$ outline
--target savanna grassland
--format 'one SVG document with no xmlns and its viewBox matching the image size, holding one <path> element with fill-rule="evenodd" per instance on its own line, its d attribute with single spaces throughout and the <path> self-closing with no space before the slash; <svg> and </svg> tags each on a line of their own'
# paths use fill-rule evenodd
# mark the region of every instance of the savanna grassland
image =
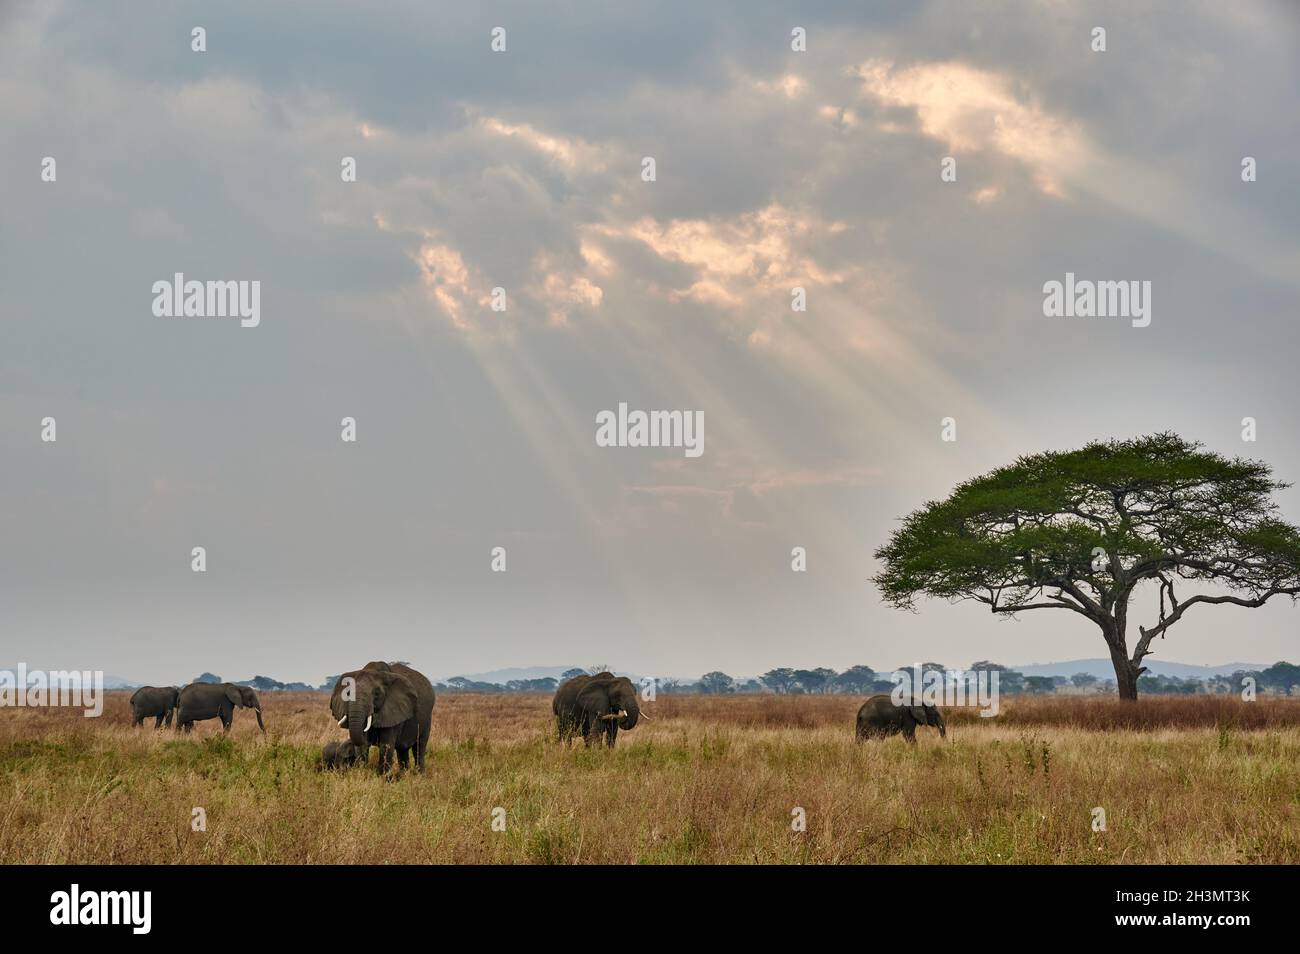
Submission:
<svg viewBox="0 0 1300 954">
<path fill-rule="evenodd" d="M 103 717 L 89 720 L 72 709 L 0 709 L 0 860 L 9 863 L 328 863 L 527 862 L 554 863 L 1300 863 L 1300 701 L 1270 699 L 1249 703 L 1222 697 L 1150 699 L 1133 704 L 1086 698 L 1011 699 L 995 720 L 948 710 L 948 741 L 923 728 L 914 748 L 897 738 L 857 745 L 852 736 L 856 697 L 664 696 L 646 707 L 654 720 L 620 736 L 616 750 L 562 748 L 555 739 L 548 696 L 448 694 L 438 699 L 426 773 L 386 782 L 370 768 L 321 773 L 315 765 L 322 743 L 340 739 L 322 694 L 264 693 L 265 737 L 249 711 L 239 709 L 229 739 L 215 720 L 198 724 L 192 736 L 129 726 L 128 692 L 109 693 Z M 190 829 L 195 807 L 206 812 L 206 832 Z M 1105 808 L 1106 832 L 1093 831 L 1093 808 Z M 492 831 L 492 810 L 505 808 L 505 832 Z M 791 830 L 796 807 L 806 813 L 806 831 Z"/>
</svg>

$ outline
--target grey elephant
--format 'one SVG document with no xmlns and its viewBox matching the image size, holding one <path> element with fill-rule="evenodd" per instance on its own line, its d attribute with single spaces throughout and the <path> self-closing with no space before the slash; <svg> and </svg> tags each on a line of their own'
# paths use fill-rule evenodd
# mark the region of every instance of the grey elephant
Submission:
<svg viewBox="0 0 1300 954">
<path fill-rule="evenodd" d="M 176 730 L 190 732 L 195 722 L 219 717 L 225 733 L 229 733 L 233 720 L 233 714 L 236 707 L 250 708 L 255 711 L 259 728 L 265 734 L 265 729 L 260 702 L 257 694 L 252 688 L 228 683 L 192 683 L 180 690 L 176 718 Z"/>
<path fill-rule="evenodd" d="M 395 751 L 401 769 L 408 768 L 410 754 L 414 753 L 416 770 L 423 771 L 430 733 L 435 697 L 433 686 L 423 674 L 405 665 L 372 661 L 360 670 L 341 674 L 330 698 L 330 711 L 339 726 L 348 730 L 350 742 L 359 750 L 362 761 L 367 759 L 370 745 L 377 745 L 380 751 L 378 773 L 387 774 Z"/>
<path fill-rule="evenodd" d="M 940 711 L 934 705 L 908 705 L 896 704 L 890 694 L 877 694 L 868 698 L 858 710 L 856 726 L 856 737 L 858 741 L 873 737 L 882 737 L 902 733 L 909 743 L 915 744 L 915 730 L 918 725 L 930 725 L 938 728 L 941 738 L 946 738 L 946 726 Z"/>
<path fill-rule="evenodd" d="M 566 743 L 577 734 L 581 734 L 587 746 L 598 743 L 603 737 L 607 746 L 614 747 L 619 729 L 632 730 L 644 715 L 640 709 L 635 688 L 628 678 L 615 676 L 608 671 L 592 675 L 580 675 L 565 681 L 557 688 L 553 701 L 553 709 L 561 742 Z"/>
<path fill-rule="evenodd" d="M 341 742 L 329 742 L 323 747 L 320 762 L 321 766 L 326 769 L 343 768 L 364 762 L 360 749 L 350 741 L 345 740 Z"/>
<path fill-rule="evenodd" d="M 134 726 L 141 726 L 146 717 L 155 717 L 155 730 L 165 725 L 171 727 L 178 700 L 179 687 L 161 687 L 145 686 L 137 690 L 130 698 Z"/>
</svg>

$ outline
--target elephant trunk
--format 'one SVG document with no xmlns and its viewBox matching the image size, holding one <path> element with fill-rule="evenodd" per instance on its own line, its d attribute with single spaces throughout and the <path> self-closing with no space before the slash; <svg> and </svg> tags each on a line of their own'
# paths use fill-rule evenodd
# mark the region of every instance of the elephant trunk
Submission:
<svg viewBox="0 0 1300 954">
<path fill-rule="evenodd" d="M 618 722 L 619 728 L 625 731 L 633 729 L 637 725 L 640 715 L 637 699 L 633 698 L 626 703 L 625 710 L 625 714 Z"/>
<path fill-rule="evenodd" d="M 255 709 L 256 717 L 259 728 L 265 734 L 265 726 L 263 720 L 263 715 L 260 706 Z"/>
<path fill-rule="evenodd" d="M 366 736 L 371 720 L 371 714 L 359 700 L 348 703 L 347 720 L 347 725 L 350 741 L 360 749 L 365 749 L 369 744 Z"/>
</svg>

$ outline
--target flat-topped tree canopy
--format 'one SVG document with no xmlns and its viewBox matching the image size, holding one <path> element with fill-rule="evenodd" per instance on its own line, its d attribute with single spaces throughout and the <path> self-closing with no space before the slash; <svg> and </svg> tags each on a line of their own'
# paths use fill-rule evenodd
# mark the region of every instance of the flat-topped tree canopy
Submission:
<svg viewBox="0 0 1300 954">
<path fill-rule="evenodd" d="M 1133 699 L 1152 642 L 1199 603 L 1258 607 L 1276 595 L 1300 595 L 1300 530 L 1280 518 L 1272 494 L 1291 485 L 1274 481 L 1269 464 L 1207 452 L 1203 446 L 1167 432 L 1129 440 L 1093 442 L 1078 450 L 1022 456 L 1014 463 L 960 484 L 946 500 L 928 503 L 903 519 L 902 525 L 875 554 L 884 567 L 873 579 L 887 603 L 910 611 L 918 596 L 980 601 L 1002 615 L 1041 609 L 1067 610 L 1088 618 L 1101 629 L 1111 652 L 1121 697 Z M 1129 603 L 1137 587 L 1148 580 L 1157 586 L 1158 606 L 1151 607 L 1152 625 L 1138 626 L 1139 636 L 1130 657 L 1127 642 Z"/>
</svg>

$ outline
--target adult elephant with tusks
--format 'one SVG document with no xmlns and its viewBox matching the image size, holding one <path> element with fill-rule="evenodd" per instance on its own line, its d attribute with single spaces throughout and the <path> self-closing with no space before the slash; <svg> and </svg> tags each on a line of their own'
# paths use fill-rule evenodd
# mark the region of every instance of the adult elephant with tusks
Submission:
<svg viewBox="0 0 1300 954">
<path fill-rule="evenodd" d="M 594 675 L 581 675 L 567 680 L 558 687 L 553 700 L 553 709 L 561 742 L 566 743 L 577 733 L 581 733 L 587 746 L 597 743 L 603 736 L 608 747 L 614 747 L 619 728 L 631 731 L 641 718 L 648 718 L 640 709 L 635 688 L 628 678 L 615 676 L 609 672 L 601 672 Z"/>
<path fill-rule="evenodd" d="M 330 701 L 330 710 L 339 727 L 347 729 L 350 741 L 359 749 L 362 762 L 367 758 L 370 745 L 378 745 L 380 752 L 378 770 L 381 775 L 388 771 L 395 750 L 401 768 L 407 768 L 410 755 L 414 752 L 416 769 L 423 771 L 435 700 L 434 687 L 423 674 L 405 665 L 371 661 L 363 669 L 342 674 L 336 683 Z"/>
<path fill-rule="evenodd" d="M 259 729 L 265 733 L 260 702 L 257 694 L 252 688 L 228 683 L 192 683 L 180 690 L 176 718 L 176 730 L 190 732 L 195 722 L 219 717 L 225 733 L 229 733 L 233 722 L 234 709 L 240 707 L 254 709 Z"/>
<path fill-rule="evenodd" d="M 941 738 L 946 738 L 946 725 L 940 712 L 935 706 L 928 704 L 908 705 L 895 701 L 890 694 L 877 694 L 868 698 L 858 710 L 856 729 L 856 739 L 861 741 L 867 738 L 893 735 L 901 732 L 909 743 L 915 744 L 915 730 L 918 725 L 930 725 L 938 728 Z"/>
</svg>

